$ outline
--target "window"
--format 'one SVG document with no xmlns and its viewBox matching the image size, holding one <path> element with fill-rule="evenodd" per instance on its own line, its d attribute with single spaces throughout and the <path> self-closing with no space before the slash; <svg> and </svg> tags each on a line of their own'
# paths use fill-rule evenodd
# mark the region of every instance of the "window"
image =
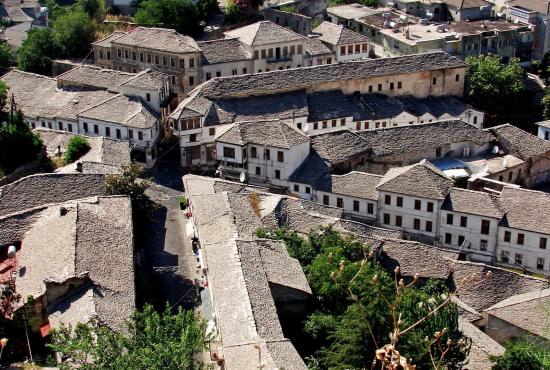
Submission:
<svg viewBox="0 0 550 370">
<path fill-rule="evenodd" d="M 402 225 L 402 216 L 398 215 L 396 215 L 395 220 L 395 226 L 401 227 Z"/>
<path fill-rule="evenodd" d="M 133 139 L 133 130 L 129 130 L 128 133 L 128 137 L 131 139 Z"/>
<path fill-rule="evenodd" d="M 465 239 L 466 238 L 462 235 L 459 235 L 458 238 L 458 246 L 462 246 L 463 242 L 464 244 Z"/>
<path fill-rule="evenodd" d="M 227 158 L 235 158 L 235 149 L 230 147 L 225 147 L 224 145 L 223 150 L 223 156 Z"/>
<path fill-rule="evenodd" d="M 211 72 L 207 72 L 206 75 L 206 79 L 207 81 L 211 79 L 212 77 L 212 76 Z"/>
<path fill-rule="evenodd" d="M 506 242 L 510 242 L 511 240 L 511 232 L 509 231 L 505 231 L 504 234 L 504 241 Z"/>
<path fill-rule="evenodd" d="M 210 136 L 214 136 L 216 131 L 216 129 L 214 128 L 209 128 L 209 134 Z"/>
<path fill-rule="evenodd" d="M 516 253 L 515 256 L 515 261 L 516 263 L 521 265 L 522 263 L 522 254 Z"/>
<path fill-rule="evenodd" d="M 52 123 L 51 122 L 47 122 L 49 123 L 47 124 L 49 129 L 52 129 Z"/>
<path fill-rule="evenodd" d="M 147 61 L 148 63 L 152 63 L 152 55 L 150 54 L 146 54 L 147 56 Z"/>
<path fill-rule="evenodd" d="M 242 72 L 243 74 L 247 74 L 247 68 L 242 68 Z"/>
<path fill-rule="evenodd" d="M 259 59 L 259 52 L 260 51 L 256 50 L 254 52 L 254 59 Z"/>
<path fill-rule="evenodd" d="M 171 84 L 174 85 L 176 84 L 176 77 L 174 76 L 170 76 L 171 80 Z"/>
<path fill-rule="evenodd" d="M 403 207 L 403 198 L 399 196 L 396 199 L 396 205 L 399 207 Z"/>
<path fill-rule="evenodd" d="M 367 213 L 369 214 L 373 214 L 374 212 L 374 205 L 372 203 L 368 203 L 367 206 Z"/>
<path fill-rule="evenodd" d="M 294 184 L 296 185 L 294 185 L 294 190 L 295 192 L 299 192 L 299 185 Z"/>
<path fill-rule="evenodd" d="M 415 210 L 421 210 L 421 200 L 417 200 L 419 199 L 415 200 L 414 207 Z"/>
<path fill-rule="evenodd" d="M 185 59 L 179 59 L 179 65 L 180 69 L 184 69 L 185 67 Z"/>
<path fill-rule="evenodd" d="M 327 195 L 323 195 L 323 204 L 325 205 L 329 205 L 329 196 Z"/>
<path fill-rule="evenodd" d="M 314 122 L 313 127 L 314 130 L 317 130 L 318 128 L 318 122 Z"/>
<path fill-rule="evenodd" d="M 194 86 L 194 78 L 195 77 L 191 76 L 189 78 L 189 84 L 190 86 Z"/>
<path fill-rule="evenodd" d="M 192 58 L 190 59 L 189 60 L 189 64 L 190 68 L 194 68 L 195 62 L 196 61 Z"/>
<path fill-rule="evenodd" d="M 368 90 L 369 93 L 372 93 L 373 91 L 373 86 L 371 85 L 369 85 Z"/>
<path fill-rule="evenodd" d="M 162 64 L 165 66 L 168 64 L 167 59 L 164 55 L 162 58 Z"/>
<path fill-rule="evenodd" d="M 433 212 L 434 210 L 434 203 L 432 202 L 428 202 L 427 205 L 427 212 Z"/>
<path fill-rule="evenodd" d="M 360 206 L 360 202 L 356 200 L 354 200 L 353 203 L 353 211 L 358 212 L 359 212 Z"/>
<path fill-rule="evenodd" d="M 63 130 L 63 123 L 61 122 L 59 122 L 59 130 Z"/>
<path fill-rule="evenodd" d="M 103 59 L 103 51 L 99 51 L 99 58 L 102 59 Z"/>
<path fill-rule="evenodd" d="M 540 257 L 538 257 L 537 260 L 537 269 L 542 270 L 544 269 L 544 258 Z"/>
<path fill-rule="evenodd" d="M 302 54 L 302 45 L 298 45 L 297 48 L 297 54 Z"/>
<path fill-rule="evenodd" d="M 382 91 L 382 84 L 378 84 L 378 91 Z"/>
<path fill-rule="evenodd" d="M 151 96 L 150 93 L 146 93 L 146 101 L 150 101 L 151 100 Z"/>
<path fill-rule="evenodd" d="M 144 62 L 144 53 L 139 52 L 141 53 L 139 53 L 139 58 L 140 62 Z"/>
<path fill-rule="evenodd" d="M 221 71 L 216 71 L 216 77 L 221 77 Z"/>
<path fill-rule="evenodd" d="M 437 77 L 433 77 L 432 80 L 432 84 L 435 85 L 437 84 Z"/>
<path fill-rule="evenodd" d="M 309 194 L 311 193 L 311 188 L 308 186 L 306 186 L 305 189 L 306 193 Z"/>
<path fill-rule="evenodd" d="M 237 69 L 232 69 L 232 75 L 237 75 L 238 73 Z"/>
<path fill-rule="evenodd" d="M 143 140 L 143 132 L 138 130 L 137 133 L 138 131 L 138 140 Z M 194 135 L 191 135 L 191 139 L 194 136 L 196 137 L 196 134 Z M 195 140 L 196 142 L 196 139 Z"/>
<path fill-rule="evenodd" d="M 322 128 L 325 129 L 327 128 L 327 121 L 323 121 L 322 124 Z"/>
<path fill-rule="evenodd" d="M 346 48 L 345 46 L 341 46 L 340 49 L 340 54 L 342 55 L 346 55 Z"/>
<path fill-rule="evenodd" d="M 261 175 L 261 169 L 260 167 L 256 167 L 255 172 L 256 175 L 259 176 Z"/>
<path fill-rule="evenodd" d="M 519 245 L 523 245 L 524 243 L 524 234 L 522 233 L 518 233 L 517 238 L 517 244 Z"/>
<path fill-rule="evenodd" d="M 348 45 L 347 49 L 347 53 L 349 54 L 353 54 L 353 45 Z"/>
<path fill-rule="evenodd" d="M 337 207 L 342 208 L 343 208 L 343 199 L 338 197 L 337 196 L 336 203 Z"/>
<path fill-rule="evenodd" d="M 266 58 L 266 51 L 267 50 L 263 49 L 261 51 L 261 58 L 264 59 Z"/>
<path fill-rule="evenodd" d="M 511 182 L 512 180 L 513 175 L 513 171 L 511 171 L 510 173 L 509 171 L 508 178 L 508 182 Z"/>
<path fill-rule="evenodd" d="M 480 240 L 480 250 L 482 251 L 486 251 L 487 249 L 487 242 L 488 244 L 487 240 Z"/>
<path fill-rule="evenodd" d="M 341 118 L 343 119 L 340 119 L 340 126 L 345 126 L 345 119 Z"/>
<path fill-rule="evenodd" d="M 68 131 L 71 132 L 73 131 L 72 124 L 69 123 L 68 126 Z"/>
<path fill-rule="evenodd" d="M 99 134 L 99 129 L 98 125 L 94 125 L 94 132 L 95 134 Z"/>
<path fill-rule="evenodd" d="M 539 241 L 539 248 L 542 249 L 546 249 L 547 243 L 547 238 L 543 237 L 541 237 Z"/>
<path fill-rule="evenodd" d="M 277 154 L 277 161 L 280 162 L 284 162 L 284 152 L 282 151 L 278 151 Z"/>
<path fill-rule="evenodd" d="M 337 121 L 336 120 L 332 120 L 331 123 L 331 125 L 333 128 L 337 126 Z"/>
<path fill-rule="evenodd" d="M 356 54 L 361 52 L 360 49 L 361 45 L 360 44 L 356 44 L 355 47 L 355 52 Z"/>
<path fill-rule="evenodd" d="M 107 51 L 106 54 L 108 60 L 112 59 L 111 58 L 111 52 L 109 51 Z"/>
<path fill-rule="evenodd" d="M 154 56 L 155 60 L 155 64 L 159 65 L 160 64 L 160 60 L 158 55 L 156 55 Z"/>
<path fill-rule="evenodd" d="M 281 177 L 280 170 L 275 170 L 275 177 L 276 179 L 280 179 Z"/>
<path fill-rule="evenodd" d="M 467 227 L 467 216 L 461 216 L 460 222 L 460 226 L 463 227 Z"/>
<path fill-rule="evenodd" d="M 269 149 L 265 149 L 264 152 L 264 159 L 266 160 L 270 160 L 270 151 Z"/>
<path fill-rule="evenodd" d="M 394 84 L 392 81 L 390 84 L 390 88 L 389 86 L 390 90 L 394 90 Z"/>
<path fill-rule="evenodd" d="M 197 134 L 190 134 L 189 142 L 197 142 Z"/>
<path fill-rule="evenodd" d="M 268 58 L 273 58 L 273 49 L 271 48 L 266 50 L 268 51 Z"/>
<path fill-rule="evenodd" d="M 431 221 L 426 221 L 425 227 L 425 231 L 430 232 L 432 232 L 432 226 L 433 226 Z"/>
<path fill-rule="evenodd" d="M 175 67 L 175 59 L 172 57 L 170 57 L 170 65 L 171 67 Z"/>
<path fill-rule="evenodd" d="M 445 244 L 452 244 L 452 234 L 448 233 L 446 233 L 445 236 Z"/>
<path fill-rule="evenodd" d="M 251 147 L 251 158 L 257 158 L 257 148 L 255 147 Z"/>
<path fill-rule="evenodd" d="M 386 204 L 390 205 L 391 203 L 391 195 L 385 195 L 385 204 Z"/>
<path fill-rule="evenodd" d="M 501 253 L 501 262 L 506 263 L 510 262 L 509 261 L 510 252 L 508 251 L 504 251 L 504 249 Z"/>
<path fill-rule="evenodd" d="M 420 219 L 414 219 L 413 226 L 414 229 L 416 230 L 420 230 Z"/>
<path fill-rule="evenodd" d="M 361 130 L 361 122 L 356 122 L 356 130 Z"/>
<path fill-rule="evenodd" d="M 460 76 L 461 75 L 457 74 L 455 76 L 455 80 L 457 83 L 460 79 Z"/>
<path fill-rule="evenodd" d="M 453 214 L 447 214 L 446 219 L 446 223 L 450 225 L 454 224 L 453 223 Z"/>
<path fill-rule="evenodd" d="M 390 215 L 386 213 L 384 213 L 383 218 L 383 223 L 386 224 L 390 224 Z"/>
<path fill-rule="evenodd" d="M 399 89 L 403 88 L 402 87 L 402 83 L 403 82 L 399 81 L 397 87 Z"/>
<path fill-rule="evenodd" d="M 490 225 L 490 221 L 486 220 L 482 220 L 481 225 L 481 234 L 488 235 L 489 233 Z"/>
</svg>

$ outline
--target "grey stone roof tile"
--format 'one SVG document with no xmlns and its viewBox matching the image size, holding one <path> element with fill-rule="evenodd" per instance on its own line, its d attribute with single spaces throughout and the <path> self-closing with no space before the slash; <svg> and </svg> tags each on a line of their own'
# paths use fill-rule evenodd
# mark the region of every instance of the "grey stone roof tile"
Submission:
<svg viewBox="0 0 550 370">
<path fill-rule="evenodd" d="M 357 198 L 373 200 L 378 200 L 378 193 L 376 187 L 382 178 L 382 176 L 368 173 L 354 171 L 344 175 L 325 175 L 317 184 L 316 189 L 320 191 L 329 192 Z"/>
<path fill-rule="evenodd" d="M 201 59 L 203 65 L 209 65 L 221 63 L 227 63 L 252 59 L 251 56 L 246 50 L 238 39 L 222 39 L 209 41 L 199 42 L 198 45 L 201 50 Z"/>
<path fill-rule="evenodd" d="M 335 165 L 370 152 L 370 148 L 367 142 L 358 134 L 349 130 L 343 130 L 339 131 L 310 136 L 311 142 L 311 147 L 319 156 L 332 165 Z"/>
<path fill-rule="evenodd" d="M 325 21 L 311 31 L 314 33 L 317 33 L 321 35 L 320 40 L 329 44 L 337 46 L 350 44 L 357 43 L 361 43 L 368 42 L 368 38 L 361 34 L 346 28 L 344 26 L 329 22 Z"/>
<path fill-rule="evenodd" d="M 91 45 L 96 45 L 101 47 L 110 48 L 112 44 L 110 43 L 115 40 L 121 37 L 126 34 L 126 32 L 116 31 L 111 34 L 110 35 L 95 42 Z"/>
<path fill-rule="evenodd" d="M 252 24 L 225 32 L 225 35 L 231 38 L 238 38 L 243 43 L 247 45 L 263 45 L 286 42 L 301 41 L 305 39 L 305 37 L 286 28 L 269 21 L 261 21 Z"/>
<path fill-rule="evenodd" d="M 305 48 L 306 55 L 310 57 L 332 55 L 332 51 L 317 37 L 311 35 L 306 39 Z"/>
<path fill-rule="evenodd" d="M 120 85 L 132 78 L 136 77 L 136 74 L 107 69 L 103 69 L 98 67 L 81 65 L 74 68 L 56 77 L 59 85 L 68 86 L 78 86 L 104 89 L 115 92 L 120 92 Z"/>
<path fill-rule="evenodd" d="M 498 140 L 500 146 L 506 150 L 509 153 L 519 156 L 521 159 L 526 160 L 530 158 L 548 153 L 550 150 L 550 142 L 541 139 L 536 136 L 529 133 L 509 124 L 506 124 L 486 129 L 495 135 Z"/>
<path fill-rule="evenodd" d="M 463 213 L 472 214 L 500 219 L 504 214 L 498 197 L 494 195 L 485 192 L 468 190 L 460 188 L 453 187 L 448 195 L 443 202 L 442 209 L 445 210 Z"/>
<path fill-rule="evenodd" d="M 122 83 L 121 86 L 137 88 L 137 89 L 157 91 L 168 85 L 169 76 L 161 72 L 150 69 L 138 73 L 134 76 L 129 78 L 126 82 Z"/>
<path fill-rule="evenodd" d="M 111 40 L 111 44 L 124 45 L 167 52 L 180 53 L 195 53 L 200 51 L 199 47 L 193 38 L 177 33 L 174 29 L 146 27 L 138 27 L 115 39 Z"/>
<path fill-rule="evenodd" d="M 310 139 L 302 132 L 281 121 L 275 120 L 270 121 L 244 122 L 235 123 L 232 127 L 223 134 L 218 137 L 219 142 L 239 145 L 252 144 L 256 144 L 289 149 L 300 144 L 307 143 Z"/>
<path fill-rule="evenodd" d="M 550 194 L 543 192 L 524 189 L 506 186 L 502 190 L 500 198 L 505 214 L 500 223 L 501 226 L 550 235 Z"/>
</svg>

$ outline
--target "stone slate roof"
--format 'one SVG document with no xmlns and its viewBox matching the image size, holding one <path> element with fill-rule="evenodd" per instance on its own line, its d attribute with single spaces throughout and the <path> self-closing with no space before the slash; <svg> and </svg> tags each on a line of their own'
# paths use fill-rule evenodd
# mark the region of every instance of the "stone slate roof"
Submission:
<svg viewBox="0 0 550 370">
<path fill-rule="evenodd" d="M 376 187 L 382 178 L 382 176 L 368 173 L 354 171 L 344 175 L 325 175 L 316 185 L 316 190 L 344 195 L 357 198 L 373 200 L 378 200 L 378 194 Z"/>
<path fill-rule="evenodd" d="M 295 90 L 302 89 L 319 84 L 356 79 L 360 80 L 366 78 L 400 74 L 404 74 L 453 68 L 466 68 L 466 63 L 444 52 L 433 52 L 431 53 L 418 54 L 389 58 L 384 58 L 317 66 L 295 69 L 289 69 L 253 74 L 214 78 L 203 84 L 201 91 L 205 97 L 247 96 L 253 94 L 268 94 L 273 91 L 282 90 Z"/>
<path fill-rule="evenodd" d="M 536 123 L 536 125 L 547 128 L 550 128 L 550 120 L 544 120 L 546 121 L 541 121 Z"/>
<path fill-rule="evenodd" d="M 101 68 L 93 66 L 82 65 L 74 68 L 64 73 L 57 76 L 57 81 L 60 86 L 78 86 L 104 89 L 116 92 L 120 92 L 120 85 L 132 78 L 136 76 L 136 74 Z"/>
<path fill-rule="evenodd" d="M 133 128 L 148 129 L 154 126 L 158 118 L 158 114 L 147 107 L 146 105 L 142 104 L 140 98 L 128 97 L 120 94 L 80 113 L 78 117 L 83 117 L 91 119 L 95 119 L 115 123 Z"/>
<path fill-rule="evenodd" d="M 91 315 L 112 329 L 122 329 L 124 321 L 130 317 L 135 306 L 133 247 L 131 205 L 128 197 L 100 197 L 56 206 L 52 206 L 42 212 L 39 219 L 25 235 L 20 253 L 18 267 L 26 272 L 16 277 L 17 292 L 26 297 L 31 295 L 37 298 L 46 293 L 48 283 L 61 283 L 73 278 L 89 280 L 94 287 L 94 291 L 81 302 L 80 312 L 74 312 L 74 319 L 89 321 Z M 61 206 L 66 210 L 65 215 L 60 212 Z M 74 300 L 74 296 L 67 299 Z"/>
<path fill-rule="evenodd" d="M 0 5 L 0 18 L 9 18 L 12 22 L 17 23 L 28 22 L 32 22 L 33 18 L 31 17 L 22 10 L 20 5 L 9 5 L 4 3 Z"/>
<path fill-rule="evenodd" d="M 101 47 L 110 48 L 111 46 L 112 41 L 113 41 L 121 37 L 126 34 L 126 32 L 116 31 L 114 32 L 108 36 L 93 43 L 92 44 L 92 45 L 96 45 Z"/>
<path fill-rule="evenodd" d="M 509 124 L 502 125 L 493 127 L 487 130 L 495 135 L 498 140 L 499 146 L 506 150 L 509 153 L 517 156 L 524 160 L 537 156 L 547 154 L 550 150 L 550 142 L 541 139 L 536 136 L 529 133 Z"/>
<path fill-rule="evenodd" d="M 468 190 L 460 188 L 453 187 L 444 201 L 442 205 L 443 210 L 472 214 L 500 219 L 504 214 L 498 197 L 494 195 L 485 192 Z"/>
<path fill-rule="evenodd" d="M 268 120 L 278 119 L 284 120 L 308 116 L 308 103 L 305 91 L 300 91 L 264 96 L 253 96 L 246 98 L 238 99 L 224 99 L 213 102 L 209 111 L 204 120 L 204 125 L 206 126 L 243 121 Z M 199 103 L 201 98 L 197 98 L 192 103 L 187 105 L 190 110 L 194 104 Z M 206 106 L 206 102 L 202 102 Z"/>
<path fill-rule="evenodd" d="M 209 41 L 199 42 L 198 45 L 201 50 L 201 65 L 209 65 L 221 63 L 227 63 L 252 59 L 250 55 L 246 50 L 238 39 L 233 39 L 222 39 Z"/>
<path fill-rule="evenodd" d="M 471 338 L 472 344 L 468 357 L 468 362 L 465 368 L 472 369 L 492 369 L 493 363 L 490 359 L 491 356 L 499 356 L 503 354 L 505 350 L 503 346 L 502 346 L 474 325 L 462 317 L 459 317 L 459 328 L 465 336 Z"/>
<path fill-rule="evenodd" d="M 516 295 L 508 298 L 486 309 L 485 312 L 509 323 L 528 332 L 546 339 L 550 339 L 550 335 L 547 330 L 549 322 L 548 311 L 548 306 L 550 303 L 550 289 L 544 289 Z"/>
<path fill-rule="evenodd" d="M 381 244 L 382 250 L 379 262 L 383 267 L 389 271 L 393 271 L 398 265 L 403 276 L 412 277 L 416 274 L 423 278 L 433 278 L 446 279 L 449 275 L 451 271 L 451 265 L 458 257 L 458 251 L 442 249 L 416 242 L 398 239 L 383 239 Z"/>
<path fill-rule="evenodd" d="M 393 155 L 415 151 L 421 151 L 431 148 L 442 147 L 451 143 L 457 143 L 468 142 L 478 145 L 488 144 L 494 141 L 494 137 L 488 133 L 478 129 L 460 120 L 450 121 L 407 126 L 390 128 L 382 130 L 363 131 L 358 133 L 366 142 L 375 156 Z"/>
<path fill-rule="evenodd" d="M 543 192 L 505 186 L 502 190 L 501 195 L 501 200 L 502 206 L 506 212 L 505 216 L 501 221 L 501 226 L 550 235 L 550 194 Z"/>
<path fill-rule="evenodd" d="M 297 145 L 309 142 L 308 137 L 301 131 L 292 127 L 284 122 L 272 120 L 273 121 L 242 122 L 236 123 L 228 130 L 223 134 L 218 137 L 218 141 L 220 142 L 238 145 L 244 145 L 249 143 L 289 149 Z"/>
<path fill-rule="evenodd" d="M 360 120 L 365 120 L 372 119 L 373 115 L 368 111 L 354 95 L 346 95 L 340 90 L 331 90 L 329 91 L 315 92 L 307 95 L 308 106 L 309 110 L 308 122 L 317 121 L 321 121 L 331 119 L 335 119 L 343 117 L 353 117 L 353 121 Z M 341 125 L 339 121 L 337 125 Z"/>
<path fill-rule="evenodd" d="M 0 216 L 0 246 L 6 246 L 23 240 L 24 235 L 32 226 L 34 224 L 45 207 L 37 207 L 26 210 L 2 216 Z"/>
<path fill-rule="evenodd" d="M 426 198 L 444 200 L 452 187 L 453 181 L 438 169 L 425 160 L 409 166 L 394 168 L 391 169 L 385 174 L 377 187 L 378 190 Z"/>
<path fill-rule="evenodd" d="M 12 70 L 0 78 L 10 87 L 10 94 L 14 94 L 18 110 L 22 110 L 25 116 L 30 117 L 42 117 L 52 119 L 58 118 L 76 121 L 76 116 L 81 112 L 105 101 L 115 96 L 113 93 L 101 90 L 81 90 L 69 88 L 67 89 L 58 89 L 56 80 L 45 76 L 30 73 L 17 70 Z"/>
<path fill-rule="evenodd" d="M 330 176 L 331 168 L 330 164 L 328 163 L 322 158 L 319 155 L 316 151 L 312 150 L 308 156 L 289 177 L 289 181 L 304 184 L 308 184 L 314 187 L 316 187 L 318 183 L 323 176 Z"/>
<path fill-rule="evenodd" d="M 122 36 L 110 41 L 118 45 L 125 45 L 133 47 L 176 53 L 185 53 L 198 52 L 200 51 L 199 47 L 193 38 L 177 33 L 174 29 L 146 27 L 138 27 L 133 30 L 126 33 Z"/>
<path fill-rule="evenodd" d="M 367 142 L 364 140 L 357 134 L 349 130 L 342 130 L 339 131 L 310 136 L 311 142 L 311 148 L 319 154 L 319 156 L 332 165 L 335 165 L 359 156 L 370 153 L 370 148 Z"/>
<path fill-rule="evenodd" d="M 452 287 L 459 287 L 459 299 L 477 311 L 480 312 L 503 300 L 515 295 L 544 289 L 549 287 L 548 283 L 544 280 L 510 271 L 505 269 L 484 264 L 464 261 L 455 261 L 455 271 L 450 276 L 448 283 Z M 478 280 L 489 271 L 491 272 L 489 278 L 480 284 L 474 284 L 471 280 L 473 274 Z M 465 284 L 461 283 L 465 280 Z"/>
<path fill-rule="evenodd" d="M 269 21 L 262 21 L 249 25 L 225 32 L 226 37 L 237 38 L 244 44 L 253 46 L 296 41 L 303 41 L 305 37 L 286 28 Z"/>
<path fill-rule="evenodd" d="M 105 176 L 97 174 L 52 174 L 40 174 L 28 176 L 0 188 L 0 215 L 3 215 L 45 205 L 66 202 L 66 201 L 105 194 Z"/>
<path fill-rule="evenodd" d="M 149 90 L 157 91 L 162 89 L 162 87 L 168 84 L 169 76 L 161 72 L 150 69 L 146 70 L 138 73 L 134 76 L 130 78 L 125 82 L 121 84 L 121 86 L 134 88 L 138 89 Z"/>
<path fill-rule="evenodd" d="M 311 35 L 306 39 L 305 48 L 305 52 L 307 57 L 323 56 L 332 55 L 332 51 L 317 37 Z"/>
<path fill-rule="evenodd" d="M 317 33 L 321 35 L 320 40 L 329 44 L 337 46 L 350 44 L 357 43 L 361 43 L 368 42 L 368 38 L 361 34 L 346 28 L 341 25 L 339 25 L 329 22 L 325 21 L 311 31 L 314 33 Z"/>
</svg>

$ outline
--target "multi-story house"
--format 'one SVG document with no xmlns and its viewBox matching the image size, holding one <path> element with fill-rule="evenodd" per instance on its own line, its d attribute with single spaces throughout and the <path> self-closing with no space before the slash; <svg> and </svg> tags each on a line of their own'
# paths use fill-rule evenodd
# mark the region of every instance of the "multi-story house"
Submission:
<svg viewBox="0 0 550 370">
<path fill-rule="evenodd" d="M 544 54 L 550 50 L 550 3 L 546 1 L 515 0 L 511 1 L 503 1 L 495 0 L 496 5 L 500 3 L 501 11 L 506 12 L 508 19 L 513 22 L 528 24 L 532 27 L 534 35 L 533 48 L 533 59 L 540 59 Z"/>
<path fill-rule="evenodd" d="M 239 40 L 246 50 L 252 59 L 251 72 L 256 73 L 301 67 L 305 64 L 303 60 L 305 51 L 306 37 L 296 33 L 284 27 L 268 21 L 261 21 L 256 23 L 229 31 L 225 33 L 226 37 L 235 38 Z"/>
<path fill-rule="evenodd" d="M 368 58 L 370 52 L 369 41 L 367 37 L 361 34 L 346 28 L 341 25 L 336 24 L 325 21 L 315 28 L 314 28 L 312 32 L 320 35 L 319 39 L 327 45 L 334 54 L 337 60 L 341 62 L 345 61 Z"/>
<path fill-rule="evenodd" d="M 536 123 L 538 127 L 538 137 L 541 139 L 545 140 L 550 141 L 550 121 L 542 121 Z"/>
<path fill-rule="evenodd" d="M 304 65 L 309 67 L 312 66 L 319 65 L 336 63 L 337 61 L 333 53 L 320 39 L 317 35 L 308 35 L 305 46 Z"/>
<path fill-rule="evenodd" d="M 244 122 L 236 123 L 216 139 L 216 157 L 219 163 L 222 177 L 239 178 L 241 173 L 245 174 L 248 181 L 252 183 L 268 184 L 274 187 L 286 188 L 288 184 L 288 178 L 305 159 L 309 154 L 310 145 L 307 136 L 301 131 L 285 123 L 278 121 L 260 121 L 256 122 Z"/>
<path fill-rule="evenodd" d="M 242 43 L 238 39 L 230 38 L 222 39 L 209 41 L 199 42 L 198 45 L 201 50 L 201 81 L 207 81 L 216 77 L 222 77 L 243 74 L 253 73 L 252 66 L 251 56 Z"/>
<path fill-rule="evenodd" d="M 138 27 L 128 32 L 109 36 L 93 44 L 95 63 L 101 66 L 111 64 L 113 69 L 126 72 L 135 73 L 150 68 L 162 72 L 169 76 L 170 84 L 170 92 L 183 96 L 187 92 L 194 88 L 200 81 L 199 69 L 200 49 L 196 42 L 190 37 L 177 33 L 174 29 Z"/>
<path fill-rule="evenodd" d="M 398 97 L 411 96 L 418 99 L 430 97 L 463 96 L 466 63 L 440 52 L 395 58 L 354 61 L 346 63 L 323 65 L 300 69 L 289 69 L 212 79 L 195 89 L 191 95 L 182 101 L 170 117 L 170 125 L 180 139 L 182 166 L 207 165 L 209 156 L 206 147 L 211 146 L 223 126 L 241 121 L 280 119 L 303 131 L 312 133 L 335 127 L 356 129 L 357 119 L 361 124 L 360 130 L 365 129 L 367 120 L 360 113 L 372 116 L 370 109 L 353 96 L 376 93 Z M 331 92 L 331 90 L 354 101 L 345 106 L 352 108 L 341 116 L 328 119 L 317 113 L 309 118 L 309 106 L 308 97 Z M 377 128 L 387 127 L 387 119 L 375 119 L 367 127 Z M 325 111 L 333 111 L 338 103 L 329 101 Z M 409 125 L 413 120 L 401 121 Z"/>
</svg>

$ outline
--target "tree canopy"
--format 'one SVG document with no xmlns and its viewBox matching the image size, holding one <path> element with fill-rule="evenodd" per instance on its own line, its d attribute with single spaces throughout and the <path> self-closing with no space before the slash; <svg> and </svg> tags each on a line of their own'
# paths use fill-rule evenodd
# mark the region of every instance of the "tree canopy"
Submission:
<svg viewBox="0 0 550 370">
<path fill-rule="evenodd" d="M 9 45 L 4 42 L 0 44 L 0 67 L 6 68 L 14 65 L 16 60 L 15 55 L 13 51 Z"/>
<path fill-rule="evenodd" d="M 283 229 L 270 230 L 258 229 L 257 236 L 283 240 L 290 255 L 299 260 L 305 272 L 314 296 L 318 298 L 303 326 L 308 338 L 303 339 L 311 344 L 310 369 L 349 369 L 370 368 L 376 350 L 390 342 L 389 334 L 398 326 L 403 332 L 395 342 L 400 353 L 421 369 L 433 367 L 432 357 L 439 359 L 448 340 L 451 344 L 442 361 L 435 365 L 449 369 L 460 369 L 466 359 L 469 349 L 468 342 L 458 328 L 458 312 L 456 306 L 450 302 L 449 292 L 444 284 L 430 282 L 420 288 L 413 284 L 405 285 L 399 276 L 391 276 L 369 257 L 369 250 L 361 242 L 350 236 L 344 236 L 329 228 L 312 231 L 306 239 L 291 231 Z M 414 329 L 404 330 L 424 318 Z M 428 314 L 442 304 L 436 315 Z M 396 312 L 401 313 L 401 318 L 397 318 Z"/>
<path fill-rule="evenodd" d="M 27 38 L 22 44 L 17 53 L 18 57 L 18 64 L 20 69 L 25 71 L 47 75 L 51 74 L 51 62 L 54 55 L 55 48 L 50 28 L 43 29 L 33 29 L 29 30 Z"/>
<path fill-rule="evenodd" d="M 84 57 L 91 51 L 91 44 L 94 40 L 95 36 L 95 28 L 94 24 L 87 14 L 82 11 L 75 11 L 60 16 L 54 23 L 52 29 L 52 36 L 54 44 L 56 48 L 56 53 L 61 57 L 67 58 L 80 57 Z"/>
<path fill-rule="evenodd" d="M 190 0 L 144 0 L 139 5 L 138 10 L 134 17 L 135 22 L 141 25 L 153 27 L 161 27 L 174 29 L 178 32 L 184 34 L 194 36 L 202 31 L 202 27 L 200 23 L 201 19 L 197 6 Z"/>
<path fill-rule="evenodd" d="M 82 369 L 150 370 L 178 369 L 189 370 L 198 370 L 206 367 L 197 358 L 197 354 L 206 349 L 209 340 L 206 336 L 206 322 L 196 317 L 192 311 L 184 311 L 180 307 L 176 313 L 172 313 L 168 305 L 163 313 L 157 313 L 151 305 L 146 305 L 143 310 L 135 312 L 127 324 L 127 332 L 114 332 L 107 328 L 93 324 L 79 324 L 74 328 L 64 326 L 51 332 L 52 340 L 50 348 L 59 353 L 64 361 L 61 365 L 60 369 L 69 369 L 77 366 Z"/>
<path fill-rule="evenodd" d="M 68 142 L 64 157 L 65 161 L 69 163 L 73 162 L 89 151 L 90 147 L 89 143 L 84 137 L 80 136 L 73 136 Z"/>
<path fill-rule="evenodd" d="M 517 113 L 522 103 L 522 94 L 524 91 L 523 77 L 523 72 L 516 59 L 511 59 L 508 64 L 501 63 L 499 57 L 495 55 L 482 55 L 475 57 L 467 57 L 466 62 L 469 66 L 467 74 L 466 93 L 466 97 L 469 103 L 495 117 L 497 122 L 502 122 L 508 120 L 510 116 Z"/>
</svg>

